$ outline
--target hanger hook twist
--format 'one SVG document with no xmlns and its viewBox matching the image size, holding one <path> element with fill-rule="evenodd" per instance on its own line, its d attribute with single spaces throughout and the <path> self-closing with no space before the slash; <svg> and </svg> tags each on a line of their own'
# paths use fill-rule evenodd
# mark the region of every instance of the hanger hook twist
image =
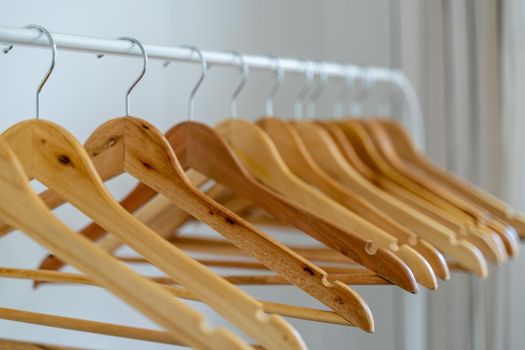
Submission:
<svg viewBox="0 0 525 350">
<path fill-rule="evenodd" d="M 304 100 L 307 95 L 312 88 L 314 83 L 313 79 L 314 79 L 313 69 L 312 66 L 313 62 L 309 61 L 304 63 L 305 79 L 305 84 L 298 94 L 294 100 L 294 118 L 298 119 L 303 117 L 303 113 L 304 107 L 303 109 Z"/>
<path fill-rule="evenodd" d="M 344 83 L 343 87 L 337 97 L 334 106 L 334 116 L 339 117 L 343 117 L 345 112 L 344 111 L 345 101 L 350 94 L 354 85 L 355 71 L 351 66 L 344 66 Z"/>
<path fill-rule="evenodd" d="M 351 109 L 351 114 L 356 115 L 363 115 L 363 105 L 365 100 L 370 96 L 370 92 L 373 83 L 370 75 L 368 69 L 361 67 L 358 71 L 357 78 L 360 82 L 360 88 L 358 92 L 357 96 L 354 100 L 354 104 Z"/>
<path fill-rule="evenodd" d="M 57 47 L 54 39 L 50 32 L 45 28 L 39 25 L 32 24 L 25 26 L 25 28 L 32 29 L 36 29 L 42 34 L 46 36 L 49 42 L 50 46 L 52 50 L 52 58 L 50 66 L 44 77 L 41 81 L 37 89 L 36 96 L 36 119 L 38 120 L 40 117 L 40 94 L 52 73 L 55 67 L 57 56 Z M 4 52 L 6 53 L 9 52 L 10 49 Z"/>
<path fill-rule="evenodd" d="M 316 102 L 321 95 L 324 91 L 327 85 L 328 77 L 324 69 L 322 63 L 317 62 L 315 65 L 319 77 L 315 88 L 307 98 L 307 117 L 311 118 L 315 118 L 317 105 Z M 314 75 L 315 78 L 315 72 Z"/>
<path fill-rule="evenodd" d="M 187 120 L 189 121 L 193 120 L 194 110 L 194 100 L 196 93 L 200 87 L 206 76 L 208 72 L 208 65 L 206 60 L 201 51 L 197 47 L 189 45 L 184 45 L 180 48 L 185 48 L 191 50 L 193 56 L 194 52 L 198 56 L 201 66 L 201 74 L 197 82 L 191 92 L 188 101 L 188 113 Z"/>
<path fill-rule="evenodd" d="M 285 71 L 284 67 L 283 67 L 280 59 L 274 56 L 267 56 L 274 62 L 275 70 L 275 79 L 274 83 L 270 89 L 266 98 L 265 105 L 265 111 L 267 116 L 274 116 L 274 100 L 277 93 L 284 81 Z"/>
<path fill-rule="evenodd" d="M 132 37 L 119 37 L 118 40 L 125 40 L 130 41 L 133 45 L 137 45 L 142 53 L 143 59 L 143 67 L 141 72 L 134 82 L 131 85 L 128 89 L 126 93 L 125 100 L 125 115 L 127 116 L 131 115 L 129 113 L 130 108 L 129 97 L 132 91 L 141 80 L 144 76 L 147 70 L 148 58 L 147 52 L 141 42 L 136 39 Z"/>
<path fill-rule="evenodd" d="M 238 58 L 241 69 L 242 75 L 242 79 L 237 87 L 234 91 L 230 99 L 230 118 L 237 117 L 237 99 L 240 93 L 245 86 L 248 80 L 249 76 L 249 67 L 245 60 L 243 55 L 235 51 L 227 51 L 237 58 Z"/>
</svg>

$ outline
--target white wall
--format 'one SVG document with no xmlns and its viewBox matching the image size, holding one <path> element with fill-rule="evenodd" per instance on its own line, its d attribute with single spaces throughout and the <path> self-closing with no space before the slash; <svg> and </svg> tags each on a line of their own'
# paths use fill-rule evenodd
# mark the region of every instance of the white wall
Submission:
<svg viewBox="0 0 525 350">
<path fill-rule="evenodd" d="M 173 1 L 167 0 L 145 1 L 12 1 L 0 0 L 0 25 L 18 27 L 33 23 L 43 25 L 52 31 L 112 38 L 125 35 L 134 36 L 146 43 L 164 45 L 191 44 L 203 49 L 213 50 L 234 49 L 245 53 L 274 55 L 388 66 L 390 62 L 390 4 L 389 0 L 359 1 L 206 1 Z M 91 55 L 60 51 L 56 69 L 42 95 L 41 116 L 63 125 L 82 141 L 101 123 L 124 113 L 124 92 L 140 69 L 140 59 L 107 56 L 100 60 Z M 28 282 L 0 279 L 0 306 L 10 307 L 141 326 L 152 326 L 148 321 L 105 292 L 89 287 L 45 287 L 33 292 Z M 376 334 L 368 335 L 356 329 L 291 320 L 303 336 L 311 349 L 393 349 L 396 339 L 402 308 L 393 313 L 397 296 L 392 287 L 357 288 L 369 304 L 376 319 Z M 146 119 L 163 130 L 186 117 L 186 99 L 199 72 L 197 66 L 174 63 L 164 69 L 160 61 L 151 61 L 148 73 L 131 96 L 131 113 Z M 34 117 L 34 95 L 36 87 L 49 63 L 49 50 L 16 47 L 7 55 L 0 55 L 0 125 L 3 129 L 20 120 Z M 104 349 L 161 349 L 169 347 L 0 321 L 0 337 L 18 338 Z M 212 124 L 228 114 L 228 98 L 239 78 L 239 73 L 227 68 L 213 68 L 198 94 L 195 103 L 197 119 Z M 46 252 L 20 233 L 14 233 L 0 241 L 0 266 L 35 268 Z M 253 73 L 239 100 L 239 114 L 253 119 L 264 112 L 264 96 L 271 83 L 271 73 Z M 294 287 L 246 288 L 254 295 L 260 298 L 317 306 L 316 302 Z M 288 77 L 276 101 L 276 112 L 285 116 L 291 113 L 292 99 L 301 87 L 303 77 Z M 72 226 L 78 228 L 87 220 L 71 208 L 62 208 L 57 213 Z M 330 113 L 329 104 L 340 86 L 335 84 L 328 87 L 320 102 L 321 114 Z M 111 190 L 122 195 L 132 182 L 128 177 L 111 183 Z M 403 301 L 409 307 L 419 303 L 423 296 L 410 296 Z"/>
</svg>

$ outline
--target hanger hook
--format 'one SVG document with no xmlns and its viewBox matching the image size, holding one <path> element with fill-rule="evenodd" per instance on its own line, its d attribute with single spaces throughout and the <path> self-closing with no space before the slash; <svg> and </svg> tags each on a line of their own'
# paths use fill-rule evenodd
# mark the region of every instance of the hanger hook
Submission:
<svg viewBox="0 0 525 350">
<path fill-rule="evenodd" d="M 313 82 L 314 77 L 312 65 L 312 61 L 308 61 L 304 63 L 305 75 L 305 84 L 298 94 L 294 100 L 294 115 L 296 119 L 303 117 L 303 103 L 305 98 L 313 87 L 314 81 Z"/>
<path fill-rule="evenodd" d="M 327 85 L 328 77 L 324 69 L 322 63 L 316 62 L 316 69 L 319 77 L 315 88 L 312 92 L 307 99 L 307 117 L 314 118 L 316 114 L 316 102 L 321 95 L 324 91 Z"/>
<path fill-rule="evenodd" d="M 356 115 L 361 115 L 363 112 L 363 103 L 367 98 L 370 94 L 370 91 L 372 87 L 372 83 L 370 75 L 366 68 L 360 68 L 357 77 L 360 81 L 360 88 L 356 98 L 355 103 L 351 109 L 351 114 Z"/>
<path fill-rule="evenodd" d="M 44 77 L 40 83 L 37 89 L 36 98 L 36 119 L 38 120 L 40 117 L 40 95 L 42 90 L 49 78 L 55 67 L 57 56 L 57 47 L 53 37 L 49 31 L 45 28 L 39 25 L 32 24 L 25 26 L 25 28 L 32 29 L 36 29 L 42 34 L 46 36 L 49 42 L 52 49 L 52 59 L 51 64 L 49 68 Z M 6 50 L 8 51 L 4 53 L 6 53 L 10 50 Z"/>
<path fill-rule="evenodd" d="M 188 45 L 184 45 L 179 47 L 189 49 L 192 51 L 192 56 L 195 52 L 200 60 L 201 66 L 201 74 L 197 82 L 191 92 L 188 101 L 188 118 L 187 116 L 188 121 L 193 120 L 194 108 L 194 100 L 196 93 L 200 87 L 206 76 L 208 72 L 208 65 L 206 60 L 202 53 L 199 49 L 194 46 Z"/>
<path fill-rule="evenodd" d="M 242 72 L 242 79 L 241 81 L 233 93 L 230 99 L 230 117 L 237 117 L 237 99 L 240 93 L 246 84 L 248 80 L 249 76 L 249 69 L 248 65 L 245 60 L 243 55 L 235 51 L 227 51 L 240 60 L 239 62 Z"/>
<path fill-rule="evenodd" d="M 125 115 L 129 117 L 129 96 L 132 91 L 141 80 L 144 76 L 147 70 L 148 58 L 147 52 L 141 42 L 136 39 L 132 37 L 119 37 L 118 40 L 125 40 L 130 41 L 133 45 L 137 45 L 142 52 L 143 60 L 143 67 L 141 73 L 128 89 L 125 98 Z"/>
<path fill-rule="evenodd" d="M 270 89 L 265 102 L 265 111 L 267 116 L 274 116 L 274 100 L 277 93 L 280 88 L 284 82 L 285 70 L 281 63 L 280 59 L 274 56 L 267 56 L 274 62 L 275 70 L 275 79 L 274 83 Z"/>
<path fill-rule="evenodd" d="M 337 97 L 334 106 L 334 116 L 338 117 L 342 117 L 344 114 L 344 109 L 345 101 L 349 96 L 354 85 L 354 69 L 350 66 L 344 66 L 344 83 L 343 87 Z"/>
</svg>

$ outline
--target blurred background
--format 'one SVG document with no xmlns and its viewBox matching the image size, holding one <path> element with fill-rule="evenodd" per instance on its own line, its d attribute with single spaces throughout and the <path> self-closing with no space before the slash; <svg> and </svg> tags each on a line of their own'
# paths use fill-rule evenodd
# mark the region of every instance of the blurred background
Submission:
<svg viewBox="0 0 525 350">
<path fill-rule="evenodd" d="M 248 1 L 244 0 L 194 1 L 156 0 L 72 1 L 0 0 L 0 26 L 19 27 L 29 24 L 39 24 L 51 31 L 108 38 L 132 36 L 147 44 L 171 46 L 190 44 L 204 50 L 235 50 L 244 53 L 398 68 L 410 78 L 418 93 L 425 123 L 425 151 L 435 162 L 511 203 L 518 210 L 525 211 L 525 163 L 524 148 L 525 98 L 525 2 L 521 0 L 350 0 L 300 1 L 286 0 Z M 310 349 L 500 349 L 517 350 L 525 348 L 524 323 L 525 260 L 522 256 L 492 271 L 485 280 L 456 273 L 435 292 L 422 291 L 417 295 L 410 295 L 392 287 L 363 287 L 357 289 L 370 306 L 376 320 L 376 333 L 368 334 L 353 328 L 290 320 L 303 336 Z M 100 124 L 111 118 L 123 115 L 125 91 L 141 69 L 140 58 L 106 56 L 98 60 L 95 55 L 60 51 L 56 69 L 42 93 L 41 117 L 61 124 L 82 141 Z M 0 279 L 0 306 L 154 328 L 149 321 L 104 291 L 88 287 L 44 287 L 34 292 L 29 282 Z M 174 62 L 165 68 L 161 61 L 151 61 L 147 75 L 131 95 L 131 114 L 144 118 L 162 130 L 186 118 L 188 96 L 200 73 L 198 65 Z M 3 130 L 18 121 L 34 117 L 34 92 L 49 63 L 49 50 L 15 46 L 8 55 L 0 54 L 0 125 Z M 0 337 L 24 339 L 97 349 L 166 349 L 174 347 L 0 321 Z M 229 115 L 229 98 L 240 78 L 239 70 L 213 66 L 195 99 L 196 119 L 211 125 Z M 18 231 L 0 240 L 0 266 L 35 268 L 47 252 Z M 238 101 L 239 116 L 254 120 L 264 113 L 264 98 L 273 80 L 271 72 L 253 72 Z M 317 303 L 294 287 L 246 287 L 247 291 L 258 298 L 318 307 Z M 275 102 L 276 115 L 292 117 L 293 99 L 304 83 L 304 77 L 288 74 Z M 318 102 L 318 116 L 329 116 L 343 83 L 335 81 L 330 83 Z M 65 206 L 57 211 L 59 217 L 76 229 L 89 220 L 72 208 Z M 379 114 L 377 96 L 385 96 L 386 87 L 378 86 L 365 98 L 363 114 Z M 123 195 L 134 182 L 131 178 L 121 177 L 108 184 L 117 197 Z M 393 96 L 385 113 L 395 116 L 406 114 L 406 107 Z M 208 314 L 214 325 L 225 324 L 223 320 L 201 304 L 191 303 Z"/>
</svg>

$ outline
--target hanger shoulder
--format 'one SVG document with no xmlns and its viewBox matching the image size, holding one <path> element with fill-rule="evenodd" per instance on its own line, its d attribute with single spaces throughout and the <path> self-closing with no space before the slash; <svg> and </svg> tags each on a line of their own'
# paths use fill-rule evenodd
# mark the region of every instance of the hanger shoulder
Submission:
<svg viewBox="0 0 525 350">
<path fill-rule="evenodd" d="M 176 158 L 167 141 L 155 127 L 143 120 L 132 117 L 124 117 L 102 125 L 92 133 L 85 146 L 96 165 L 101 160 L 105 176 L 111 177 L 125 171 L 201 220 L 220 232 L 236 232 L 231 228 L 243 226 L 236 217 L 221 209 L 198 191 L 192 187 L 179 165 Z M 264 312 L 259 302 L 218 276 L 148 229 L 153 234 L 151 238 L 142 237 L 143 241 L 138 248 L 127 242 L 133 248 L 145 256 L 149 253 L 152 262 L 197 295 L 248 334 L 268 348 L 299 349 L 304 347 L 302 340 L 289 325 L 280 316 L 270 315 L 262 319 L 256 315 Z M 118 169 L 112 162 L 106 161 L 115 157 L 123 157 L 122 169 Z M 157 248 L 152 246 L 153 237 L 159 243 Z M 143 227 L 145 226 L 126 212 Z M 106 227 L 109 232 L 114 232 L 110 227 Z M 177 253 L 177 262 L 173 261 Z"/>
<path fill-rule="evenodd" d="M 310 147 L 308 151 L 319 165 L 329 173 L 333 174 L 333 178 L 346 186 L 351 188 L 359 194 L 366 197 L 370 202 L 408 228 L 446 254 L 452 255 L 465 266 L 472 271 L 479 275 L 483 276 L 487 273 L 486 262 L 478 250 L 474 246 L 456 238 L 454 232 L 428 218 L 395 198 L 375 188 L 373 184 L 357 174 L 353 168 L 341 156 L 333 159 L 333 155 L 339 154 L 334 150 L 338 147 L 329 136 L 324 133 L 315 131 L 314 126 L 306 123 L 298 123 L 293 125 L 305 143 L 315 144 L 315 147 Z"/>
<path fill-rule="evenodd" d="M 202 315 L 178 301 L 158 286 L 144 279 L 124 265 L 115 261 L 101 250 L 80 237 L 60 222 L 56 217 L 52 215 L 41 200 L 31 190 L 23 173 L 22 167 L 4 142 L 0 140 L 0 194 L 3 198 L 0 202 L 0 216 L 10 225 L 22 230 L 63 260 L 67 261 L 171 332 L 181 335 L 190 344 L 203 349 L 213 349 L 208 345 L 202 343 L 206 341 L 216 341 L 221 344 L 239 349 L 246 348 L 240 340 L 225 330 L 209 331 L 204 330 Z M 158 303 L 150 303 L 149 300 L 156 300 Z M 25 147 L 31 147 L 31 143 L 27 143 Z M 30 153 L 27 149 L 24 156 Z"/>
<path fill-rule="evenodd" d="M 489 211 L 500 219 L 516 227 L 525 237 L 525 219 L 516 214 L 512 213 L 510 205 L 477 187 L 443 170 L 432 163 L 422 154 L 417 149 L 412 143 L 406 132 L 397 122 L 387 119 L 380 119 L 376 123 L 380 124 L 389 136 L 392 143 L 403 159 L 432 177 L 455 191 L 474 203 Z"/>
<path fill-rule="evenodd" d="M 363 131 L 362 136 L 370 139 L 373 145 L 369 150 L 373 151 L 378 156 L 373 156 L 375 160 L 382 159 L 380 167 L 381 171 L 395 182 L 406 188 L 421 197 L 426 199 L 434 205 L 447 211 L 456 216 L 459 220 L 480 222 L 484 222 L 487 218 L 487 213 L 478 207 L 466 201 L 434 181 L 430 181 L 427 177 L 421 176 L 410 168 L 405 166 L 396 154 L 388 136 L 382 129 L 375 124 L 365 121 L 350 121 L 347 123 L 358 124 L 351 127 L 361 127 Z"/>
<path fill-rule="evenodd" d="M 292 172 L 317 188 L 339 204 L 371 223 L 376 227 L 387 232 L 395 238 L 402 244 L 407 244 L 413 249 L 418 237 L 391 220 L 363 199 L 348 190 L 322 171 L 307 152 L 304 144 L 294 128 L 285 122 L 275 118 L 263 118 L 258 123 L 271 139 L 285 162 L 290 168 Z M 424 261 L 422 269 L 414 271 L 416 266 L 421 266 L 417 260 L 409 266 L 414 273 L 417 280 L 426 287 L 433 289 L 437 288 L 437 283 L 432 268 L 429 269 Z"/>
<path fill-rule="evenodd" d="M 143 225 L 118 204 L 104 186 L 94 166 L 85 150 L 72 135 L 58 125 L 40 120 L 31 122 L 32 144 L 32 171 L 36 178 L 101 225 L 104 229 L 117 235 L 135 250 L 148 259 L 158 267 L 207 301 L 212 306 L 219 306 L 219 310 L 228 309 L 225 299 L 231 304 L 231 296 L 235 296 L 235 301 L 243 301 L 241 292 L 167 242 Z M 117 152 L 117 158 L 123 157 L 123 141 L 116 138 L 107 141 L 106 145 Z M 123 166 L 123 161 L 116 160 L 104 163 L 111 172 L 117 166 Z M 112 129 L 120 132 L 122 124 L 113 124 Z M 238 313 L 247 313 L 253 311 L 239 308 Z M 242 324 L 248 327 L 254 325 L 244 320 Z M 17 130 L 9 129 L 5 132 L 9 135 Z M 194 282 L 197 276 L 202 285 L 198 285 Z M 107 171 L 104 176 L 118 175 Z"/>
<path fill-rule="evenodd" d="M 151 200 L 157 194 L 152 189 L 143 184 L 139 184 L 131 191 L 130 195 L 126 196 L 119 204 L 130 213 L 142 207 L 144 203 Z M 79 234 L 92 241 L 97 241 L 108 232 L 103 227 L 94 222 L 92 222 L 79 231 Z M 39 266 L 39 269 L 52 270 L 60 270 L 64 265 L 64 263 L 54 255 L 47 255 L 42 261 Z M 48 190 L 39 195 L 49 208 L 56 208 L 64 202 L 54 191 Z M 117 239 L 119 243 L 115 245 L 114 250 L 118 248 L 122 243 L 122 241 L 114 236 L 111 236 L 113 240 Z M 35 282 L 35 286 L 39 286 L 39 282 Z"/>
<path fill-rule="evenodd" d="M 286 222 L 336 250 L 341 251 L 359 263 L 378 273 L 388 280 L 407 290 L 414 291 L 413 280 L 402 262 L 390 253 L 380 249 L 372 256 L 367 251 L 367 241 L 350 234 L 345 230 L 332 224 L 315 213 L 295 204 L 273 191 L 269 190 L 253 178 L 243 167 L 225 141 L 220 138 L 216 131 L 202 124 L 187 122 L 178 125 L 168 132 L 170 141 L 183 164 L 209 176 L 216 181 L 226 186 L 260 206 L 277 219 Z M 383 259 L 391 261 L 386 263 Z"/>
<path fill-rule="evenodd" d="M 260 128 L 248 121 L 237 119 L 229 119 L 217 126 L 219 133 L 231 143 L 234 149 L 252 172 L 255 177 L 270 187 L 295 201 L 359 235 L 364 239 L 370 239 L 381 248 L 397 250 L 397 240 L 393 237 L 358 217 L 320 191 L 305 183 L 288 168 L 270 139 Z"/>
</svg>

